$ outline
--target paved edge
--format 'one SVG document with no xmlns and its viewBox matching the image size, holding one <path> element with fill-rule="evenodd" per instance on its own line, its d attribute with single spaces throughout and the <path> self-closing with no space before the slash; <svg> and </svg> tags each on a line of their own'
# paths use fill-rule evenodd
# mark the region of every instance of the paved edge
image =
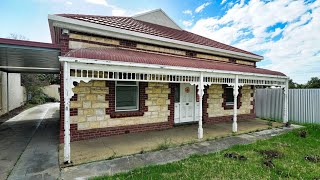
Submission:
<svg viewBox="0 0 320 180">
<path fill-rule="evenodd" d="M 179 147 L 175 147 L 164 150 L 152 152 L 148 152 L 143 154 L 138 154 L 127 156 L 122 157 L 110 160 L 104 160 L 70 167 L 62 168 L 61 171 L 61 179 L 86 179 L 91 177 L 107 175 L 111 175 L 122 172 L 126 172 L 143 166 L 164 164 L 181 160 L 195 154 L 207 154 L 216 152 L 224 150 L 229 148 L 232 146 L 240 144 L 249 144 L 254 142 L 258 140 L 268 139 L 275 136 L 285 133 L 297 128 L 301 128 L 304 126 L 295 125 L 291 125 L 291 127 L 287 127 L 275 128 L 261 131 L 222 138 L 217 140 L 207 141 L 200 142 Z"/>
</svg>

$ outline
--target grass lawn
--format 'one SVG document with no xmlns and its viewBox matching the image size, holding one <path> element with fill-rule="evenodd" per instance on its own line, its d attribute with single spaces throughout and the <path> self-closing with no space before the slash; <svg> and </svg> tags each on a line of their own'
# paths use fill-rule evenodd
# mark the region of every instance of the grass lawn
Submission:
<svg viewBox="0 0 320 180">
<path fill-rule="evenodd" d="M 126 173 L 122 173 L 112 176 L 98 177 L 93 179 L 182 179 L 320 179 L 320 125 L 305 125 L 306 128 L 295 130 L 286 134 L 274 137 L 268 140 L 258 141 L 252 144 L 246 145 L 238 145 L 221 152 L 204 155 L 196 155 L 180 161 L 163 165 L 157 165 L 140 168 Z M 312 160 L 310 161 L 305 159 L 307 155 Z M 305 131 L 307 137 L 301 137 Z M 226 153 L 231 153 L 226 157 Z"/>
</svg>

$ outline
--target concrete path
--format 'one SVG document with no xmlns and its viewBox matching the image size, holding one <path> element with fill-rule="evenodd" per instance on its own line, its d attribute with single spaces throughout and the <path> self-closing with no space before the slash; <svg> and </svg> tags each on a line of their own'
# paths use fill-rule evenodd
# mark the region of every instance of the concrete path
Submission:
<svg viewBox="0 0 320 180">
<path fill-rule="evenodd" d="M 58 117 L 59 103 L 50 103 L 31 108 L 23 112 L 0 125 L 0 179 L 24 179 L 46 179 L 49 177 L 55 176 L 55 180 L 59 176 L 58 155 Z"/>
<path fill-rule="evenodd" d="M 123 157 L 111 160 L 107 160 L 89 163 L 71 167 L 64 168 L 61 172 L 61 178 L 66 180 L 73 179 L 86 179 L 90 177 L 105 175 L 110 175 L 121 172 L 125 172 L 133 169 L 149 165 L 159 164 L 163 164 L 167 163 L 181 160 L 191 155 L 196 154 L 205 154 L 209 153 L 216 152 L 226 149 L 234 145 L 241 144 L 248 144 L 256 141 L 260 139 L 267 139 L 271 137 L 291 130 L 296 128 L 300 128 L 302 126 L 293 125 L 289 128 L 276 128 L 268 130 L 235 136 L 228 137 L 213 141 L 207 141 L 183 146 L 160 151 L 146 153 Z"/>
</svg>

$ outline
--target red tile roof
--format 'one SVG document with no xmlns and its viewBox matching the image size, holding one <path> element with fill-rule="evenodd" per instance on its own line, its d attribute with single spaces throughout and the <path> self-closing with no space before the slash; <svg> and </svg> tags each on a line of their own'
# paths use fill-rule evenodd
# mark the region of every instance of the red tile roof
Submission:
<svg viewBox="0 0 320 180">
<path fill-rule="evenodd" d="M 168 27 L 137 20 L 131 17 L 127 17 L 105 16 L 83 15 L 75 14 L 56 14 L 59 16 L 65 17 L 92 23 L 103 25 L 111 27 L 123 29 L 156 36 L 172 39 L 185 42 L 217 48 L 251 55 L 262 57 L 253 53 L 237 48 L 221 43 L 199 35 L 183 30 L 174 29 Z"/>
<path fill-rule="evenodd" d="M 242 65 L 216 61 L 210 60 L 206 60 L 181 56 L 177 56 L 157 53 L 147 52 L 129 49 L 119 48 L 86 48 L 69 51 L 65 56 L 68 57 L 84 58 L 91 59 L 106 60 L 138 63 L 153 64 L 171 66 L 196 68 L 217 70 L 232 71 L 239 72 L 252 73 L 272 75 L 285 76 L 283 73 L 264 69 L 252 67 L 246 65 Z"/>
</svg>

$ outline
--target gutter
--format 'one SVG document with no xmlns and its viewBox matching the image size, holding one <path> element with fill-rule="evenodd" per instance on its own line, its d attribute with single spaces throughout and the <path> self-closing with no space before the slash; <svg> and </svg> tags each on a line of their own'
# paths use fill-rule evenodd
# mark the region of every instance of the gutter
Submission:
<svg viewBox="0 0 320 180">
<path fill-rule="evenodd" d="M 109 27 L 104 25 L 96 24 L 79 20 L 63 17 L 55 15 L 48 15 L 49 24 L 54 27 L 58 27 L 70 30 L 84 32 L 99 35 L 112 37 L 122 39 L 126 39 L 139 42 L 145 43 L 149 43 L 157 45 L 183 49 L 188 50 L 217 55 L 236 58 L 252 61 L 258 62 L 264 59 L 263 57 L 259 56 L 253 55 L 227 50 L 196 44 L 185 42 L 167 38 L 160 37 L 132 31 L 122 29 L 118 28 Z M 54 38 L 54 34 L 52 37 Z"/>
</svg>

